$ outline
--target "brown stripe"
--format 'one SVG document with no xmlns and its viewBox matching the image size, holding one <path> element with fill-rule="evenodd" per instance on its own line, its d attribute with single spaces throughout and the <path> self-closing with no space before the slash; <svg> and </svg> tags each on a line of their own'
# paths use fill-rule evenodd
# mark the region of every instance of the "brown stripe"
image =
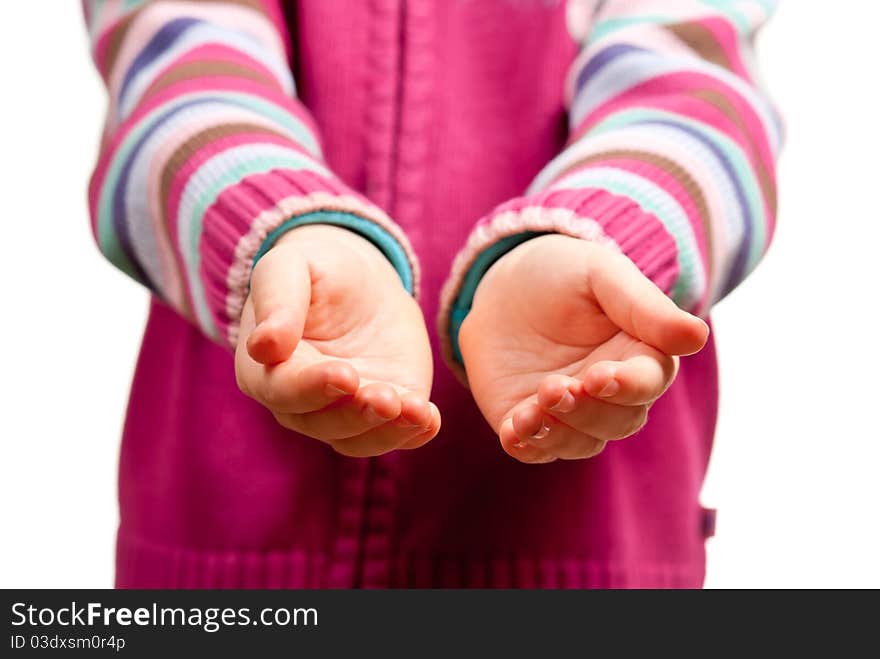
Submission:
<svg viewBox="0 0 880 659">
<path fill-rule="evenodd" d="M 713 255 L 712 247 L 713 241 L 710 219 L 710 213 L 705 198 L 699 185 L 693 177 L 681 166 L 677 162 L 654 153 L 628 149 L 620 149 L 606 151 L 588 156 L 579 160 L 567 167 L 557 176 L 557 180 L 562 178 L 567 174 L 587 165 L 603 161 L 621 158 L 638 160 L 652 165 L 660 169 L 672 177 L 680 186 L 686 190 L 696 206 L 706 239 L 707 249 L 707 271 L 711 273 L 713 265 L 712 261 Z"/>
<path fill-rule="evenodd" d="M 283 93 L 283 90 L 275 78 L 263 74 L 259 71 L 252 68 L 235 63 L 212 60 L 201 60 L 182 63 L 175 66 L 158 77 L 154 81 L 141 97 L 141 102 L 178 82 L 206 76 L 224 76 L 237 77 L 252 80 L 274 88 Z"/>
<path fill-rule="evenodd" d="M 728 70 L 733 71 L 732 65 L 726 54 L 711 32 L 704 26 L 697 23 L 688 22 L 663 26 L 704 59 Z"/>
<path fill-rule="evenodd" d="M 143 8 L 142 7 L 137 9 L 125 16 L 114 25 L 109 35 L 103 63 L 103 69 L 105 77 L 109 78 L 125 37 L 133 21 Z"/>
<path fill-rule="evenodd" d="M 727 97 L 723 94 L 714 90 L 703 89 L 695 91 L 692 95 L 714 106 L 728 118 L 740 131 L 744 136 L 753 160 L 755 164 L 754 169 L 762 193 L 770 208 L 771 214 L 775 216 L 777 208 L 777 197 L 776 188 L 769 173 L 766 168 L 755 143 L 755 139 L 742 120 L 740 114 Z"/>
<path fill-rule="evenodd" d="M 127 34 L 136 17 L 143 11 L 149 7 L 151 3 L 146 3 L 127 14 L 113 25 L 105 53 L 103 69 L 105 77 L 109 76 Z M 188 0 L 192 2 L 199 2 L 210 4 L 235 4 L 253 9 L 266 16 L 262 3 L 258 0 L 225 0 L 221 3 L 216 0 Z"/>
<path fill-rule="evenodd" d="M 171 245 L 176 245 L 177 241 L 171 235 L 166 209 L 168 196 L 173 179 L 179 170 L 194 153 L 204 146 L 227 136 L 244 133 L 255 133 L 285 137 L 282 133 L 263 126 L 243 122 L 241 123 L 232 123 L 211 127 L 193 135 L 177 148 L 165 164 L 161 173 L 160 192 L 160 225 L 164 229 L 166 237 Z M 188 316 L 191 311 L 185 295 L 184 298 L 184 312 Z M 185 281 L 185 276 L 181 277 Z"/>
</svg>

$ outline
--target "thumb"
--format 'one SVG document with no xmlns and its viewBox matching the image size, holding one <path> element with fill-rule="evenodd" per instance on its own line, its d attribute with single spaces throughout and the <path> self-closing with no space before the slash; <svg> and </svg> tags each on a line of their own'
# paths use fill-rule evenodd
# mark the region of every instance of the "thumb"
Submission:
<svg viewBox="0 0 880 659">
<path fill-rule="evenodd" d="M 589 270 L 590 284 L 597 301 L 607 315 L 617 326 L 638 339 L 669 355 L 688 355 L 700 351 L 708 339 L 709 327 L 703 320 L 681 309 L 635 266 L 631 260 L 622 255 L 610 253 L 601 257 L 601 261 Z"/>
<path fill-rule="evenodd" d="M 250 298 L 253 305 L 255 326 L 247 340 L 247 351 L 256 362 L 268 365 L 279 363 L 289 358 L 301 339 L 310 302 L 310 276 L 307 262 L 291 250 L 275 248 L 270 249 L 259 261 L 252 272 Z"/>
</svg>

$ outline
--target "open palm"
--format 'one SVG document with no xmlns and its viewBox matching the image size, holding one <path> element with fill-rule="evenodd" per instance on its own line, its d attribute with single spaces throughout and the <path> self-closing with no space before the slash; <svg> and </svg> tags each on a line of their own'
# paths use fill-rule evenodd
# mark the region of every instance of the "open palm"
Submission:
<svg viewBox="0 0 880 659">
<path fill-rule="evenodd" d="M 326 226 L 310 226 L 292 230 L 257 263 L 251 281 L 251 291 L 243 311 L 236 355 L 236 375 L 241 390 L 266 406 L 283 426 L 330 444 L 339 452 L 354 456 L 376 455 L 398 448 L 415 448 L 435 437 L 440 425 L 439 411 L 429 402 L 432 374 L 431 353 L 422 313 L 384 256 L 366 240 L 347 230 Z"/>
<path fill-rule="evenodd" d="M 625 257 L 606 246 L 555 234 L 531 239 L 501 258 L 488 272 L 478 288 L 472 309 L 461 328 L 459 340 L 471 391 L 485 417 L 498 434 L 505 452 L 526 463 L 590 457 L 601 451 L 607 441 L 630 436 L 644 425 L 650 405 L 670 386 L 677 369 L 677 357 L 701 350 L 709 334 L 705 322 L 681 310 Z"/>
</svg>

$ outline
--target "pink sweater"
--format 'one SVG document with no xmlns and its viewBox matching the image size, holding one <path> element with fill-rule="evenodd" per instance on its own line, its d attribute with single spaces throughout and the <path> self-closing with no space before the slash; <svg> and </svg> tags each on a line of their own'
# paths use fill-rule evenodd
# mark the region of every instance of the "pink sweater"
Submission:
<svg viewBox="0 0 880 659">
<path fill-rule="evenodd" d="M 532 467 L 505 456 L 466 390 L 455 338 L 481 276 L 499 254 L 538 232 L 559 232 L 618 248 L 681 306 L 704 315 L 754 268 L 770 240 L 775 212 L 775 160 L 781 140 L 778 118 L 756 83 L 749 46 L 773 4 L 765 0 L 297 0 L 156 1 L 84 0 L 95 61 L 110 91 L 106 133 L 88 195 L 96 239 L 106 258 L 153 290 L 154 298 L 130 399 L 121 455 L 117 582 L 122 587 L 700 586 L 704 575 L 704 539 L 712 533 L 714 516 L 698 500 L 712 441 L 718 397 L 714 345 L 683 361 L 678 380 L 652 410 L 650 422 L 636 437 L 612 444 L 596 459 Z M 366 235 L 386 254 L 436 325 L 434 399 L 445 415 L 441 435 L 425 448 L 368 459 L 344 458 L 319 442 L 282 430 L 268 412 L 236 390 L 231 353 L 253 263 L 280 232 L 310 221 L 337 224 Z"/>
</svg>

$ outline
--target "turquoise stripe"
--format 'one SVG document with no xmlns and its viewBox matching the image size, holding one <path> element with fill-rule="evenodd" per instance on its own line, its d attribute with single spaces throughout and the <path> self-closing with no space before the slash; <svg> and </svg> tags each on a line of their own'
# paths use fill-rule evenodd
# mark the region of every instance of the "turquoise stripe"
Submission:
<svg viewBox="0 0 880 659">
<path fill-rule="evenodd" d="M 485 274 L 494 263 L 505 254 L 520 244 L 546 232 L 524 232 L 503 238 L 484 249 L 477 257 L 465 275 L 459 292 L 452 305 L 448 322 L 448 329 L 452 347 L 453 357 L 458 363 L 463 365 L 458 339 L 458 335 L 462 324 L 472 306 L 477 287 Z"/>
<path fill-rule="evenodd" d="M 397 240 L 383 228 L 377 224 L 352 213 L 336 211 L 316 211 L 291 218 L 282 224 L 268 235 L 254 257 L 253 266 L 272 247 L 283 234 L 297 227 L 316 224 L 327 224 L 347 228 L 361 235 L 374 244 L 386 256 L 400 276 L 404 287 L 412 295 L 414 291 L 414 275 L 406 252 Z"/>
<path fill-rule="evenodd" d="M 648 15 L 623 18 L 611 18 L 598 22 L 591 31 L 587 43 L 594 42 L 629 26 L 649 23 L 654 24 L 668 24 L 675 20 L 667 16 Z"/>
<path fill-rule="evenodd" d="M 614 113 L 590 130 L 590 135 L 605 133 L 636 124 L 658 119 L 673 122 L 678 122 L 695 130 L 717 146 L 726 156 L 744 190 L 755 225 L 752 229 L 753 239 L 749 247 L 748 272 L 755 266 L 763 253 L 767 240 L 768 223 L 764 207 L 763 197 L 752 167 L 741 148 L 723 133 L 703 123 L 681 115 L 661 110 L 643 109 L 632 109 Z"/>
</svg>

